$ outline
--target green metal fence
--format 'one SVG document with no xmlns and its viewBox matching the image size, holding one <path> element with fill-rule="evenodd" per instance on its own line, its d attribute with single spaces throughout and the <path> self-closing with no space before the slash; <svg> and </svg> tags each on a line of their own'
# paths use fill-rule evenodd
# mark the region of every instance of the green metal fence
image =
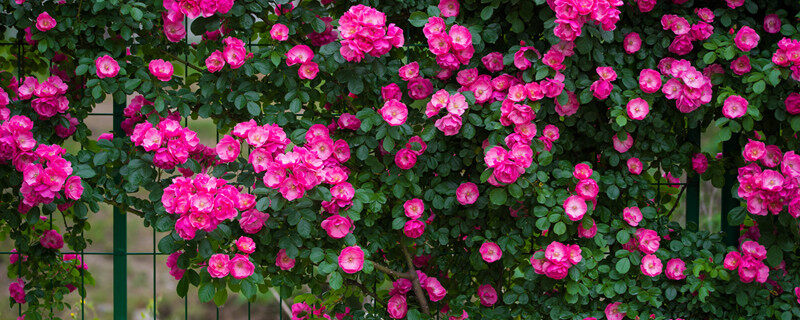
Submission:
<svg viewBox="0 0 800 320">
<path fill-rule="evenodd" d="M 167 255 L 156 250 L 157 242 L 155 229 L 152 234 L 152 251 L 142 252 L 128 252 L 127 239 L 128 232 L 126 220 L 127 216 L 124 208 L 113 207 L 113 250 L 109 252 L 98 251 L 62 252 L 62 254 L 78 254 L 85 262 L 85 256 L 113 256 L 113 320 L 123 320 L 129 318 L 128 302 L 128 292 L 129 286 L 127 265 L 129 256 L 152 256 L 153 265 L 152 319 L 157 319 L 157 257 Z M 699 226 L 700 196 L 699 176 L 689 171 L 687 181 L 678 183 L 664 182 L 656 182 L 658 199 L 655 200 L 660 202 L 661 190 L 662 186 L 670 186 L 679 185 L 681 189 L 678 198 L 685 192 L 686 196 L 685 202 L 686 224 L 692 223 Z M 740 204 L 733 196 L 736 177 L 736 172 L 731 171 L 726 173 L 721 200 L 721 230 L 727 245 L 735 245 L 738 237 L 738 226 L 728 226 L 727 213 Z M 89 116 L 102 117 L 112 117 L 113 123 L 113 132 L 115 137 L 125 137 L 124 132 L 120 126 L 124 119 L 123 110 L 126 105 L 126 101 L 113 101 L 113 112 L 109 113 L 91 112 Z M 0 46 L 13 46 L 17 54 L 16 75 L 19 79 L 25 76 L 24 63 L 24 56 L 27 44 L 19 37 L 18 42 L 0 43 Z M 723 154 L 736 154 L 740 152 L 737 145 L 738 137 L 734 137 L 723 144 Z M 696 128 L 688 130 L 687 140 L 700 147 L 700 130 Z M 86 296 L 80 298 L 80 319 L 86 319 L 85 303 Z M 188 320 L 189 301 L 187 296 L 183 302 L 184 318 Z M 0 252 L 0 256 L 8 256 L 15 253 L 21 256 L 24 252 Z M 81 268 L 81 292 L 85 292 L 83 272 Z M 251 319 L 251 304 L 247 302 L 247 319 Z M 216 307 L 216 319 L 220 319 L 220 308 Z M 11 310 L 2 311 L 0 315 L 15 313 Z M 282 307 L 278 315 L 279 319 L 284 319 Z M 22 315 L 22 307 L 18 306 L 16 314 Z M 280 309 L 284 301 L 279 298 Z M 22 264 L 22 258 L 19 262 L 20 271 Z M 177 294 L 173 291 L 166 294 Z M 248 44 L 252 46 L 259 46 L 254 44 Z"/>
</svg>

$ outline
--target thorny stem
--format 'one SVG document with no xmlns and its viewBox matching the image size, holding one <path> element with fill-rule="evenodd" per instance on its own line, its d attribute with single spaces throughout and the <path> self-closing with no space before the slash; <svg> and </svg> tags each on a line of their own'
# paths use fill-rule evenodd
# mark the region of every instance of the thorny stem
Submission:
<svg viewBox="0 0 800 320">
<path fill-rule="evenodd" d="M 401 244 L 401 248 L 405 257 L 409 270 L 414 289 L 415 294 L 418 301 L 424 314 L 431 315 L 428 307 L 427 301 L 421 287 L 417 274 L 416 270 L 414 267 L 412 258 L 405 245 Z"/>
</svg>

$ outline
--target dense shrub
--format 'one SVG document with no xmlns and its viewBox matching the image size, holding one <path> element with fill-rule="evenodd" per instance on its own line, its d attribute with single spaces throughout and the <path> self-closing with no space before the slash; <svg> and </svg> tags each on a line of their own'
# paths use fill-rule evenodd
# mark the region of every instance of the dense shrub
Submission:
<svg viewBox="0 0 800 320">
<path fill-rule="evenodd" d="M 0 83 L 0 178 L 3 182 L 0 227 L 20 253 L 10 268 L 12 303 L 24 303 L 27 319 L 38 319 L 67 306 L 61 302 L 87 269 L 75 256 L 60 253 L 85 249 L 86 218 L 103 202 L 122 207 L 165 235 L 158 243 L 182 296 L 195 285 L 202 301 L 224 304 L 230 291 L 251 298 L 273 286 L 294 300 L 294 318 L 392 318 L 581 319 L 740 319 L 800 317 L 797 301 L 800 161 L 796 132 L 800 130 L 800 47 L 796 1 L 579 0 L 409 1 L 166 0 L 162 1 L 81 0 L 68 2 L 15 0 L 0 4 L 3 42 L 24 42 L 23 52 L 2 48 Z M 742 226 L 738 246 L 726 248 L 721 236 L 670 222 L 681 193 L 678 179 L 700 177 L 720 188 L 737 174 L 741 206 L 728 213 L 729 223 Z M 116 136 L 89 132 L 82 120 L 109 94 L 117 101 L 132 97 Z M 721 157 L 703 152 L 690 133 L 710 129 L 721 140 L 744 150 Z M 217 145 L 204 145 L 183 119 L 213 119 L 220 137 Z M 59 146 L 71 138 L 81 144 L 82 150 L 68 154 Z M 54 231 L 52 220 L 63 220 L 67 229 Z"/>
</svg>

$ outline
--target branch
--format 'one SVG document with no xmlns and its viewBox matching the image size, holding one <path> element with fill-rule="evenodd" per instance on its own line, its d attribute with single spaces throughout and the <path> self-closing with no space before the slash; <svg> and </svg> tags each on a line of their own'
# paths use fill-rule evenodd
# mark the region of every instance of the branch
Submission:
<svg viewBox="0 0 800 320">
<path fill-rule="evenodd" d="M 145 215 L 143 212 L 135 209 L 133 209 L 127 206 L 109 199 L 104 199 L 104 202 L 111 205 L 119 208 L 123 210 L 124 211 L 133 213 L 140 217 L 144 217 Z"/>
<path fill-rule="evenodd" d="M 350 279 L 346 279 L 345 281 L 346 283 L 357 287 L 364 293 L 372 297 L 376 302 L 378 299 L 377 295 L 364 286 L 363 284 L 357 281 Z"/>
<path fill-rule="evenodd" d="M 671 215 L 678 206 L 679 204 L 679 202 L 686 188 L 686 185 L 684 184 L 679 192 L 675 203 L 668 213 L 667 215 L 668 217 L 671 216 Z"/>
<path fill-rule="evenodd" d="M 169 56 L 171 59 L 176 60 L 197 71 L 202 73 L 204 70 L 190 63 L 186 60 L 178 57 L 162 49 L 160 51 L 165 54 Z"/>
<path fill-rule="evenodd" d="M 415 294 L 418 301 L 424 314 L 430 315 L 430 313 L 427 302 L 426 298 L 422 289 L 415 269 L 413 263 L 413 261 L 405 245 L 401 244 L 401 248 L 405 257 L 409 270 L 414 289 Z"/>
<path fill-rule="evenodd" d="M 378 262 L 373 261 L 374 268 L 386 274 L 388 274 L 396 278 L 399 278 L 412 279 L 412 278 L 411 274 L 407 273 L 402 273 L 391 269 L 378 263 Z"/>
</svg>

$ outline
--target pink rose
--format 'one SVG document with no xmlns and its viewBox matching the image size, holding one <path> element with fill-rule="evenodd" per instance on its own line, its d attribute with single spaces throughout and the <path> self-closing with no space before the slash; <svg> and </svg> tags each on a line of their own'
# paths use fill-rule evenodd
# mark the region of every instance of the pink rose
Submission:
<svg viewBox="0 0 800 320">
<path fill-rule="evenodd" d="M 407 86 L 407 90 L 408 94 L 412 99 L 417 100 L 421 100 L 425 99 L 430 96 L 433 91 L 433 86 L 430 80 L 421 77 L 417 77 L 409 81 Z"/>
<path fill-rule="evenodd" d="M 406 222 L 403 229 L 404 235 L 410 238 L 415 239 L 420 237 L 424 233 L 425 225 L 424 223 L 415 219 L 413 219 Z"/>
<path fill-rule="evenodd" d="M 116 77 L 120 69 L 119 64 L 112 57 L 108 55 L 103 56 L 99 57 L 95 60 L 96 68 L 96 72 L 99 78 Z"/>
<path fill-rule="evenodd" d="M 405 123 L 408 115 L 408 110 L 405 104 L 396 100 L 390 100 L 385 102 L 383 107 L 379 111 L 379 113 L 387 123 L 391 126 L 397 126 L 401 125 Z"/>
<path fill-rule="evenodd" d="M 736 95 L 732 95 L 727 98 L 724 102 L 722 110 L 724 116 L 728 118 L 733 119 L 741 117 L 746 114 L 748 105 L 748 101 L 744 98 L 740 96 Z"/>
<path fill-rule="evenodd" d="M 504 66 L 503 65 L 503 55 L 498 52 L 491 52 L 482 58 L 481 61 L 486 68 L 490 72 L 497 72 L 502 70 Z"/>
<path fill-rule="evenodd" d="M 352 231 L 353 227 L 351 219 L 346 217 L 343 217 L 337 214 L 334 214 L 322 221 L 321 226 L 327 233 L 330 237 L 335 239 L 339 239 L 344 237 Z"/>
<path fill-rule="evenodd" d="M 545 257 L 549 262 L 554 263 L 563 263 L 568 261 L 569 257 L 569 248 L 563 244 L 557 241 L 553 241 L 546 247 L 545 252 Z"/>
<path fill-rule="evenodd" d="M 451 136 L 456 134 L 459 132 L 462 125 L 462 118 L 458 115 L 451 113 L 441 118 L 436 120 L 434 124 L 435 127 L 444 133 L 445 136 Z"/>
<path fill-rule="evenodd" d="M 789 114 L 795 115 L 800 114 L 800 93 L 792 92 L 787 97 L 784 102 L 785 102 L 785 106 L 786 110 Z"/>
<path fill-rule="evenodd" d="M 593 173 L 593 171 L 589 165 L 585 163 L 579 163 L 575 165 L 573 172 L 573 177 L 580 180 L 589 179 Z"/>
<path fill-rule="evenodd" d="M 300 68 L 298 70 L 298 74 L 299 78 L 304 79 L 310 80 L 315 79 L 319 71 L 318 63 L 312 62 L 306 62 L 301 64 Z"/>
<path fill-rule="evenodd" d="M 438 7 L 443 17 L 453 17 L 458 15 L 460 7 L 458 0 L 440 0 Z"/>
<path fill-rule="evenodd" d="M 287 26 L 278 22 L 271 27 L 270 31 L 270 35 L 273 40 L 280 41 L 284 41 L 288 40 L 288 36 L 289 30 Z"/>
<path fill-rule="evenodd" d="M 240 153 L 240 146 L 241 142 L 229 135 L 225 135 L 222 139 L 220 139 L 215 149 L 216 152 L 222 162 L 226 163 L 235 161 L 238 157 Z"/>
<path fill-rule="evenodd" d="M 477 292 L 480 302 L 483 306 L 490 307 L 494 305 L 497 302 L 498 298 L 496 290 L 489 284 L 485 284 L 478 287 Z"/>
<path fill-rule="evenodd" d="M 673 258 L 667 262 L 665 274 L 668 279 L 675 280 L 681 280 L 686 278 L 685 271 L 686 269 L 685 262 L 677 258 Z"/>
<path fill-rule="evenodd" d="M 39 31 L 44 32 L 45 32 L 55 27 L 57 24 L 56 20 L 50 16 L 48 12 L 43 12 L 37 16 L 36 23 L 36 27 Z"/>
<path fill-rule="evenodd" d="M 618 308 L 621 304 L 621 302 L 615 302 L 613 303 L 609 303 L 605 309 L 604 312 L 608 320 L 623 320 L 627 313 L 623 313 L 618 310 Z"/>
<path fill-rule="evenodd" d="M 19 277 L 16 281 L 9 284 L 9 295 L 16 303 L 20 304 L 24 304 L 26 301 L 25 285 L 24 281 Z"/>
<path fill-rule="evenodd" d="M 427 292 L 430 300 L 434 302 L 439 301 L 443 299 L 447 292 L 446 290 L 437 279 L 432 277 L 427 277 L 422 285 Z"/>
<path fill-rule="evenodd" d="M 730 66 L 734 73 L 738 75 L 742 75 L 747 73 L 751 71 L 751 67 L 749 57 L 747 56 L 742 56 L 738 58 L 731 62 L 731 66 Z"/>
<path fill-rule="evenodd" d="M 627 223 L 631 226 L 638 226 L 639 222 L 643 219 L 642 213 L 638 207 L 627 207 L 623 209 L 623 217 L 626 222 Z"/>
<path fill-rule="evenodd" d="M 630 173 L 638 175 L 642 172 L 643 168 L 643 164 L 642 163 L 639 159 L 634 157 L 627 160 L 627 166 Z"/>
<path fill-rule="evenodd" d="M 275 264 L 282 270 L 283 270 L 287 271 L 292 269 L 295 265 L 295 259 L 289 258 L 287 254 L 286 253 L 285 249 L 280 249 L 276 257 L 276 262 Z"/>
<path fill-rule="evenodd" d="M 252 208 L 242 213 L 242 216 L 239 221 L 240 228 L 246 233 L 250 234 L 254 234 L 260 231 L 269 217 L 269 214 L 263 213 L 259 211 L 254 208 Z"/>
<path fill-rule="evenodd" d="M 411 219 L 419 219 L 422 215 L 425 209 L 424 203 L 421 199 L 415 198 L 414 199 L 408 200 L 404 203 L 403 208 L 404 206 L 404 212 L 407 217 Z"/>
<path fill-rule="evenodd" d="M 766 147 L 764 143 L 759 141 L 748 139 L 748 142 L 743 149 L 743 156 L 746 161 L 756 161 L 762 158 L 766 152 Z"/>
<path fill-rule="evenodd" d="M 585 214 L 587 210 L 587 206 L 584 198 L 580 196 L 576 195 L 572 195 L 565 200 L 563 206 L 565 212 L 568 217 L 571 221 L 578 221 L 582 219 Z"/>
<path fill-rule="evenodd" d="M 252 238 L 244 236 L 240 236 L 237 240 L 235 244 L 238 250 L 246 254 L 250 254 L 254 252 L 256 248 L 256 245 Z"/>
<path fill-rule="evenodd" d="M 600 79 L 596 81 L 591 84 L 590 89 L 593 93 L 594 97 L 601 100 L 605 100 L 610 94 L 613 89 L 613 85 L 608 81 Z"/>
<path fill-rule="evenodd" d="M 645 118 L 648 114 L 650 109 L 647 101 L 641 98 L 636 98 L 629 101 L 626 107 L 627 111 L 628 117 L 635 120 L 641 120 Z"/>
<path fill-rule="evenodd" d="M 591 179 L 582 179 L 576 186 L 575 191 L 579 196 L 587 200 L 592 200 L 596 199 L 599 189 L 598 185 L 596 181 Z"/>
<path fill-rule="evenodd" d="M 701 153 L 698 153 L 693 156 L 692 160 L 692 164 L 693 168 L 698 174 L 702 174 L 707 170 L 708 166 L 708 161 L 705 155 Z"/>
<path fill-rule="evenodd" d="M 206 66 L 209 72 L 214 73 L 220 70 L 225 66 L 225 62 L 223 54 L 218 50 L 216 50 L 205 60 Z"/>
<path fill-rule="evenodd" d="M 406 170 L 410 169 L 414 167 L 417 161 L 417 154 L 413 151 L 409 149 L 403 148 L 398 151 L 395 156 L 395 164 L 401 169 Z"/>
<path fill-rule="evenodd" d="M 381 93 L 382 97 L 385 101 L 394 100 L 398 100 L 398 101 L 402 99 L 402 93 L 399 87 L 396 83 L 392 83 L 390 84 L 385 86 L 381 88 Z"/>
<path fill-rule="evenodd" d="M 633 139 L 630 134 L 626 132 L 626 137 L 623 141 L 619 139 L 617 134 L 613 134 L 612 138 L 614 149 L 620 153 L 624 153 L 628 151 L 632 146 L 634 142 Z"/>
<path fill-rule="evenodd" d="M 592 220 L 592 226 L 586 230 L 583 224 L 583 222 L 580 222 L 578 228 L 577 227 L 578 236 L 582 238 L 592 238 L 596 235 L 597 231 L 597 226 L 594 220 Z"/>
<path fill-rule="evenodd" d="M 652 277 L 658 276 L 662 272 L 663 266 L 661 260 L 656 257 L 656 256 L 652 254 L 648 254 L 642 257 L 640 266 L 641 272 L 645 275 Z"/>
<path fill-rule="evenodd" d="M 361 124 L 361 120 L 356 117 L 356 116 L 349 113 L 343 113 L 338 119 L 337 123 L 340 128 L 352 130 L 356 131 L 360 128 Z"/>
<path fill-rule="evenodd" d="M 630 32 L 632 33 L 627 34 L 623 40 L 623 45 L 624 49 L 627 54 L 632 54 L 640 50 L 642 43 L 642 41 L 638 33 L 634 32 Z"/>
<path fill-rule="evenodd" d="M 63 237 L 55 230 L 46 230 L 40 239 L 40 244 L 45 248 L 59 250 L 64 246 Z"/>
<path fill-rule="evenodd" d="M 496 243 L 490 242 L 485 242 L 480 246 L 479 252 L 481 255 L 482 259 L 488 263 L 491 263 L 499 260 L 502 256 L 502 252 L 500 248 Z"/>
<path fill-rule="evenodd" d="M 638 240 L 638 249 L 646 254 L 652 254 L 656 252 L 660 246 L 660 238 L 656 232 L 652 230 L 648 229 L 638 229 L 636 232 L 636 237 Z"/>
<path fill-rule="evenodd" d="M 159 80 L 164 81 L 169 81 L 171 78 L 174 72 L 172 64 L 170 62 L 160 59 L 156 59 L 149 62 L 149 72 Z"/>
<path fill-rule="evenodd" d="M 779 17 L 775 14 L 769 14 L 765 16 L 763 26 L 765 32 L 773 34 L 779 32 L 781 28 L 782 23 Z"/>
<path fill-rule="evenodd" d="M 405 294 L 397 294 L 392 296 L 389 300 L 387 304 L 387 311 L 390 315 L 391 318 L 396 319 L 401 319 L 405 318 L 407 311 L 407 302 Z"/>
<path fill-rule="evenodd" d="M 479 191 L 477 185 L 471 182 L 467 182 L 460 184 L 456 191 L 456 198 L 459 203 L 463 205 L 467 205 L 475 203 L 479 195 Z"/>
<path fill-rule="evenodd" d="M 760 36 L 751 28 L 747 26 L 743 26 L 737 33 L 734 39 L 734 42 L 737 48 L 739 48 L 741 51 L 748 52 L 757 46 L 760 39 Z"/>
<path fill-rule="evenodd" d="M 228 255 L 224 254 L 215 254 L 211 256 L 208 262 L 207 270 L 212 278 L 223 278 L 228 275 L 230 271 L 228 266 L 230 261 Z"/>
<path fill-rule="evenodd" d="M 75 200 L 79 200 L 81 197 L 84 190 L 81 182 L 81 178 L 77 176 L 71 176 L 65 180 L 64 188 L 65 196 L 70 199 Z"/>
<path fill-rule="evenodd" d="M 237 279 L 243 279 L 248 277 L 253 274 L 255 269 L 254 264 L 250 261 L 248 257 L 240 254 L 236 254 L 233 259 L 230 260 L 228 264 L 229 271 L 232 276 Z"/>
<path fill-rule="evenodd" d="M 418 77 L 419 75 L 419 67 L 418 63 L 415 61 L 403 66 L 399 68 L 399 75 L 403 80 L 408 81 Z"/>
<path fill-rule="evenodd" d="M 351 246 L 343 249 L 338 257 L 338 261 L 339 265 L 345 273 L 351 274 L 362 270 L 364 261 L 364 252 L 360 247 L 356 246 Z"/>
<path fill-rule="evenodd" d="M 661 75 L 658 71 L 651 69 L 644 69 L 640 72 L 639 79 L 639 85 L 641 90 L 646 93 L 654 93 L 658 91 L 661 87 L 662 83 Z"/>
<path fill-rule="evenodd" d="M 302 64 L 311 61 L 314 57 L 314 53 L 311 48 L 305 45 L 297 45 L 292 48 L 286 53 L 287 60 L 286 61 L 287 66 L 291 66 L 297 64 Z"/>
</svg>

